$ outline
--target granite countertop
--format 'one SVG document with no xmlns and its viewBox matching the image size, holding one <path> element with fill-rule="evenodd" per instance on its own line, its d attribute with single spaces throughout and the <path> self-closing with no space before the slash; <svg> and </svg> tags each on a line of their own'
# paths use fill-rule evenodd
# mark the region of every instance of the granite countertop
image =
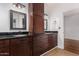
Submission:
<svg viewBox="0 0 79 59">
<path fill-rule="evenodd" d="M 7 33 L 9 32 L 3 32 L 5 33 L 0 33 L 0 39 L 6 39 L 17 38 L 21 38 L 29 36 L 34 36 L 30 34 L 29 34 L 26 32 L 22 33 L 24 32 L 18 32 L 20 33 L 16 32 Z M 57 31 L 45 31 L 44 34 L 57 34 L 59 32 Z"/>
<path fill-rule="evenodd" d="M 5 36 L 0 36 L 0 39 L 5 39 L 16 38 L 27 37 L 27 35 L 7 35 Z"/>
<path fill-rule="evenodd" d="M 58 31 L 45 31 L 45 33 L 58 33 Z"/>
<path fill-rule="evenodd" d="M 17 38 L 25 37 L 29 36 L 28 33 L 29 32 L 0 32 L 0 39 L 4 39 Z"/>
</svg>

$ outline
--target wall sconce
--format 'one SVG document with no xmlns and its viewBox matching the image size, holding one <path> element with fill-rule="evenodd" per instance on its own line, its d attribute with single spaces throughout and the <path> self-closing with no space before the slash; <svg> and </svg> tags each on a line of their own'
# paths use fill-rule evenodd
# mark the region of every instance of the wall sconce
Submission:
<svg viewBox="0 0 79 59">
<path fill-rule="evenodd" d="M 25 8 L 25 5 L 24 5 L 20 3 L 13 3 L 13 7 L 20 8 Z"/>
</svg>

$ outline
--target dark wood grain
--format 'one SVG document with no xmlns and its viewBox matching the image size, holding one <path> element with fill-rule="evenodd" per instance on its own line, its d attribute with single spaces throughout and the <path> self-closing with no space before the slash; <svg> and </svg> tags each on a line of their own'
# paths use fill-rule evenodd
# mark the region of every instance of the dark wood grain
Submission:
<svg viewBox="0 0 79 59">
<path fill-rule="evenodd" d="M 5 40 L 0 40 L 0 56 L 9 56 L 10 55 L 9 48 L 9 40 L 7 39 L 8 40 L 3 39 Z"/>
<path fill-rule="evenodd" d="M 8 56 L 10 55 L 11 56 L 38 56 L 42 54 L 51 49 L 57 45 L 57 35 L 53 34 L 47 34 L 41 33 L 39 34 L 34 34 L 34 36 L 30 36 L 19 38 L 14 38 L 8 39 L 0 40 L 0 56 L 6 56 L 4 55 Z"/>
<path fill-rule="evenodd" d="M 32 3 L 33 9 L 33 29 L 34 33 L 43 33 L 44 31 L 44 4 L 42 3 L 34 3 L 33 5 Z"/>
<path fill-rule="evenodd" d="M 11 39 L 10 45 L 11 43 L 10 48 L 10 50 L 11 56 L 27 56 L 31 55 L 32 52 L 30 46 L 31 46 L 29 42 L 29 38 L 20 38 L 16 39 Z"/>
<path fill-rule="evenodd" d="M 48 42 L 47 35 L 43 34 L 36 34 L 33 40 L 33 44 L 34 42 L 33 47 L 33 54 L 34 56 L 38 56 L 42 54 L 47 51 L 48 46 Z"/>
<path fill-rule="evenodd" d="M 42 3 L 29 3 L 29 13 L 28 11 L 29 15 L 29 31 L 35 33 L 40 33 L 44 32 L 44 4 Z"/>
<path fill-rule="evenodd" d="M 48 50 L 52 49 L 53 47 L 57 46 L 57 33 L 53 34 L 48 34 L 48 44 L 49 42 Z"/>
<path fill-rule="evenodd" d="M 38 56 L 53 48 L 56 46 L 57 46 L 57 33 L 55 34 L 50 34 L 52 33 L 48 34 L 40 33 L 42 34 L 36 34 L 33 40 L 33 44 L 34 42 L 33 47 L 33 54 L 34 56 Z"/>
<path fill-rule="evenodd" d="M 65 39 L 64 43 L 65 41 L 64 47 L 65 45 L 64 49 L 70 51 L 74 53 L 79 54 L 79 40 L 71 39 L 65 38 Z"/>
<path fill-rule="evenodd" d="M 49 42 L 47 40 L 47 38 L 42 37 L 42 35 L 37 34 L 40 33 L 44 33 L 44 3 L 33 3 L 29 4 L 30 11 L 29 9 L 30 12 L 28 12 L 32 14 L 30 14 L 31 16 L 30 15 L 31 18 L 29 19 L 33 21 L 30 21 L 30 26 L 31 24 L 30 29 L 32 31 L 33 35 L 33 39 L 32 44 L 33 42 L 33 48 L 32 46 L 33 50 L 32 52 L 34 56 L 35 55 L 39 55 L 43 53 L 47 47 L 48 44 L 45 43 Z M 44 35 L 43 34 L 43 36 L 44 36 Z M 40 36 L 41 36 L 41 37 L 40 38 Z"/>
</svg>

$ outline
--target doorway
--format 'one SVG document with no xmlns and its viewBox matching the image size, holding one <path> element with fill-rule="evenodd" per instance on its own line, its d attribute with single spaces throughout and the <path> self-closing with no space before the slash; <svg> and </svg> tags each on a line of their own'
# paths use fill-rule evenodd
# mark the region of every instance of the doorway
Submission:
<svg viewBox="0 0 79 59">
<path fill-rule="evenodd" d="M 74 53 L 79 54 L 79 9 L 77 9 L 69 11 L 64 14 L 64 49 Z"/>
</svg>

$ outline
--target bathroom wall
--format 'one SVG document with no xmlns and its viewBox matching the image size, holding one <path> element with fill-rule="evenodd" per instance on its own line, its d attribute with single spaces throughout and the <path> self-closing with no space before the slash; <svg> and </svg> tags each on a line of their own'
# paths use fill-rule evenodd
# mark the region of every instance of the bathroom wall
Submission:
<svg viewBox="0 0 79 59">
<path fill-rule="evenodd" d="M 10 30 L 10 14 L 9 13 L 10 9 L 16 10 L 18 9 L 12 8 L 12 4 L 10 3 L 0 3 L 0 32 L 13 32 L 24 31 L 28 31 L 28 22 L 29 24 L 28 15 L 28 4 L 24 4 L 26 5 L 26 11 L 22 11 L 20 9 L 20 11 L 25 13 L 26 12 L 27 18 L 27 22 L 26 20 L 27 24 L 26 22 L 27 26 L 27 30 Z"/>
<path fill-rule="evenodd" d="M 58 47 L 64 49 L 64 13 L 65 13 L 71 10 L 79 8 L 79 3 L 49 3 L 45 4 L 47 7 L 49 15 L 49 20 L 51 20 L 49 28 L 50 31 L 55 31 L 53 24 L 51 22 L 55 21 L 52 19 L 57 19 L 57 24 L 58 24 L 56 28 L 58 28 L 57 30 L 58 32 Z M 59 29 L 60 26 L 62 28 Z"/>
<path fill-rule="evenodd" d="M 65 19 L 64 25 L 65 23 L 64 27 L 65 25 L 65 32 L 64 30 L 65 36 L 65 38 L 77 40 L 79 40 L 79 12 L 77 12 L 77 13 L 66 16 L 65 15 L 64 21 Z"/>
</svg>

